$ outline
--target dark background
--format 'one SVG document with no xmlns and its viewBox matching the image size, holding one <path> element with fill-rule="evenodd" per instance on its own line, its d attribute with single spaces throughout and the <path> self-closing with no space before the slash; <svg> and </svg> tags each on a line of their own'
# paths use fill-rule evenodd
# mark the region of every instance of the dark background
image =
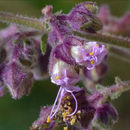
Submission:
<svg viewBox="0 0 130 130">
<path fill-rule="evenodd" d="M 47 81 L 40 81 L 35 83 L 29 96 L 28 97 L 24 97 L 20 100 L 16 100 L 12 99 L 10 95 L 8 94 L 0 99 L 0 130 L 28 130 L 31 125 L 33 121 L 37 119 L 39 115 L 40 109 L 42 106 L 52 104 L 55 98 L 56 94 L 58 90 L 58 86 L 53 85 L 49 80 L 45 80 Z M 64 13 L 66 13 L 76 4 L 84 0 L 0 0 L 0 10 L 10 12 L 12 12 L 16 14 L 22 14 L 27 16 L 40 17 L 41 15 L 41 9 L 46 5 L 50 4 L 54 6 L 54 12 L 62 9 Z M 127 92 L 124 94 L 118 99 L 113 102 L 119 113 L 119 119 L 118 123 L 114 126 L 112 130 L 130 130 L 130 92 Z M 108 86 L 114 84 L 114 78 L 115 76 L 119 76 L 122 80 L 126 80 L 130 79 L 130 63 L 123 62 L 119 59 L 109 56 L 109 71 L 104 81 L 104 84 Z M 126 11 L 130 10 L 130 1 L 126 0 L 96 0 L 99 6 L 102 4 L 106 4 L 110 7 L 112 14 L 118 17 L 123 15 Z M 6 25 L 0 23 L 0 27 L 2 28 L 6 26 Z"/>
</svg>

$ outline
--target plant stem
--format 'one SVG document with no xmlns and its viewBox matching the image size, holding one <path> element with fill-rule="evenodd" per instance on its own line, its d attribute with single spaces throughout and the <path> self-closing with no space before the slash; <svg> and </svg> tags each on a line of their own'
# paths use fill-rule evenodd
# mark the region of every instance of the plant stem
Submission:
<svg viewBox="0 0 130 130">
<path fill-rule="evenodd" d="M 3 22 L 8 23 L 12 23 L 21 25 L 33 28 L 41 31 L 45 31 L 46 29 L 44 25 L 45 23 L 44 24 L 43 20 L 38 19 L 34 18 L 30 18 L 18 15 L 14 15 L 16 14 L 1 12 L 0 10 L 0 21 Z M 93 40 L 105 43 L 109 45 L 115 45 L 121 47 L 129 48 L 130 50 L 130 39 L 128 39 L 121 37 L 108 34 L 104 34 L 97 32 L 99 33 L 86 33 L 88 32 L 84 33 L 74 32 L 74 34 L 78 36 L 83 37 L 89 40 Z"/>
<path fill-rule="evenodd" d="M 108 34 L 96 33 L 86 33 L 88 32 L 84 33 L 74 32 L 75 35 L 85 38 L 89 40 L 93 40 L 105 43 L 109 45 L 113 45 L 126 48 L 128 49 L 129 48 L 130 50 L 130 39 L 128 39 L 121 37 Z"/>
<path fill-rule="evenodd" d="M 107 88 L 105 88 L 100 92 L 104 95 L 106 96 L 104 97 L 110 97 L 114 95 L 116 93 L 120 93 L 120 94 L 126 91 L 130 90 L 130 81 L 126 81 L 122 82 Z"/>
<path fill-rule="evenodd" d="M 32 18 L 30 18 L 18 15 L 16 15 L 11 13 L 1 12 L 0 10 L 0 21 L 6 23 L 12 23 L 25 26 L 29 27 L 42 31 L 44 31 L 44 24 L 41 20 L 40 22 L 40 19 Z"/>
<path fill-rule="evenodd" d="M 98 91 L 94 93 L 88 97 L 88 101 L 93 104 L 95 103 L 95 104 L 100 101 L 105 102 L 108 98 L 108 97 L 112 99 L 113 101 L 113 99 L 117 99 L 123 92 L 130 90 L 130 81 L 123 81 L 125 82 L 121 82 L 117 84 L 107 88 L 102 88 L 102 90 L 100 91 Z"/>
</svg>

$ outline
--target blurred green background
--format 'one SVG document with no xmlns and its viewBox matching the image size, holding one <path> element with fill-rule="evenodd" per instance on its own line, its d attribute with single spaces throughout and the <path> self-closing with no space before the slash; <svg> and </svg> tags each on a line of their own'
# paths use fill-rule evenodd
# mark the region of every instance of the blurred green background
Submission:
<svg viewBox="0 0 130 130">
<path fill-rule="evenodd" d="M 40 81 L 35 83 L 30 95 L 19 100 L 14 100 L 10 98 L 12 97 L 8 94 L 0 99 L 0 130 L 28 130 L 32 123 L 37 119 L 39 115 L 40 109 L 42 106 L 52 104 L 55 98 L 56 94 L 58 90 L 58 86 L 53 85 L 49 80 L 45 80 L 47 81 Z M 46 5 L 50 4 L 54 6 L 54 11 L 57 11 L 62 9 L 64 13 L 66 13 L 76 4 L 83 1 L 84 0 L 0 0 L 0 10 L 6 11 L 8 12 L 12 12 L 16 14 L 22 14 L 27 16 L 40 17 L 41 15 L 41 9 Z M 119 118 L 120 116 L 118 123 L 114 126 L 112 130 L 130 130 L 130 92 L 127 92 L 120 97 L 120 98 L 113 102 L 119 113 Z M 104 81 L 104 85 L 109 85 L 114 84 L 114 78 L 115 76 L 119 76 L 122 80 L 126 80 L 130 79 L 130 64 L 122 61 L 113 57 L 109 56 L 109 71 Z M 106 4 L 110 7 L 112 14 L 118 17 L 119 16 L 123 15 L 125 12 L 130 10 L 130 0 L 96 0 L 96 1 L 100 7 L 101 4 Z M 0 23 L 0 27 L 2 28 L 6 26 L 6 25 Z"/>
</svg>

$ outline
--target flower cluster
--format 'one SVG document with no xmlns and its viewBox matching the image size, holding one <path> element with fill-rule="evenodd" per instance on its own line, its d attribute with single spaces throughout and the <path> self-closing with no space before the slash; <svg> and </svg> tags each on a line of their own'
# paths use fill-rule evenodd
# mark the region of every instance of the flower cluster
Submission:
<svg viewBox="0 0 130 130">
<path fill-rule="evenodd" d="M 11 94 L 14 99 L 18 99 L 24 95 L 28 95 L 33 85 L 33 80 L 36 79 L 40 79 L 43 75 L 45 71 L 44 72 L 45 67 L 47 70 L 47 67 L 43 61 L 43 60 L 48 58 L 50 52 L 47 52 L 46 56 L 43 56 L 41 52 L 39 44 L 40 44 L 40 40 L 37 36 L 37 32 L 32 30 L 28 30 L 15 25 L 11 25 L 6 29 L 1 31 L 0 34 L 0 96 L 3 96 L 9 90 Z"/>
<path fill-rule="evenodd" d="M 98 87 L 104 91 L 101 91 L 97 88 L 96 84 L 101 82 L 103 78 L 107 71 L 107 57 L 108 53 L 107 46 L 102 43 L 93 40 L 85 39 L 82 37 L 76 35 L 75 31 L 81 34 L 89 34 L 93 36 L 99 36 L 97 31 L 101 31 L 113 33 L 117 34 L 121 34 L 129 36 L 129 29 L 128 27 L 130 18 L 128 14 L 121 19 L 116 19 L 111 16 L 107 8 L 108 7 L 101 7 L 99 13 L 96 3 L 92 2 L 85 2 L 75 6 L 68 14 L 63 14 L 60 12 L 53 14 L 52 12 L 53 8 L 49 5 L 42 9 L 42 13 L 44 17 L 40 19 L 40 24 L 45 28 L 45 32 L 43 34 L 35 30 L 30 29 L 26 29 L 22 27 L 14 25 L 10 25 L 7 29 L 0 31 L 0 96 L 2 96 L 9 91 L 14 99 L 19 99 L 24 95 L 28 95 L 33 85 L 33 81 L 43 79 L 47 72 L 50 75 L 51 82 L 59 86 L 59 90 L 54 103 L 52 106 L 42 107 L 39 119 L 32 124 L 31 130 L 50 130 L 55 128 L 64 127 L 64 130 L 66 130 L 69 128 L 73 130 L 86 129 L 90 130 L 95 129 L 109 128 L 111 126 L 116 122 L 118 118 L 118 114 L 116 110 L 112 105 L 107 99 L 110 95 L 108 95 L 105 91 L 107 89 L 100 85 Z M 76 85 L 82 80 L 87 90 L 87 91 Z M 110 93 L 114 92 L 114 90 L 107 91 Z M 113 28 L 109 29 L 111 25 Z M 49 37 L 45 38 L 47 34 Z M 45 25 L 43 26 L 42 21 Z"/>
<path fill-rule="evenodd" d="M 52 109 L 54 109 L 54 104 L 53 106 L 43 107 L 41 110 L 40 116 L 33 124 L 31 128 L 31 130 L 35 130 L 37 129 L 42 130 L 42 128 L 45 130 L 55 129 L 59 128 L 58 129 L 64 128 L 64 130 L 69 129 L 77 129 L 75 130 L 83 129 L 87 129 L 91 130 L 94 128 L 99 129 L 99 130 L 103 128 L 109 128 L 116 122 L 118 118 L 118 114 L 115 108 L 111 104 L 107 102 L 103 103 L 99 102 L 104 98 L 102 94 L 97 92 L 94 94 L 90 96 L 86 96 L 86 92 L 81 88 L 77 87 L 78 86 L 74 87 L 70 86 L 69 91 L 64 88 L 62 91 L 60 87 L 59 93 L 61 91 L 62 98 L 59 99 L 59 102 L 56 107 L 54 113 L 52 113 Z M 50 119 L 51 117 L 51 121 Z"/>
<path fill-rule="evenodd" d="M 50 6 L 45 7 L 43 10 L 46 19 L 50 20 L 50 26 L 51 30 L 48 37 L 48 43 L 51 45 L 52 49 L 50 56 L 49 68 L 49 72 L 51 80 L 51 82 L 55 84 L 60 86 L 57 96 L 54 103 L 52 107 L 43 108 L 39 119 L 33 124 L 32 129 L 42 129 L 45 124 L 49 130 L 53 127 L 58 127 L 59 122 L 64 125 L 65 123 L 67 127 L 79 127 L 74 125 L 79 123 L 81 127 L 86 128 L 91 128 L 91 122 L 95 117 L 95 113 L 97 108 L 88 102 L 86 95 L 84 90 L 76 86 L 75 86 L 80 80 L 81 75 L 84 74 L 84 69 L 90 71 L 94 69 L 102 63 L 106 57 L 108 53 L 106 46 L 102 44 L 95 41 L 89 41 L 82 38 L 78 37 L 73 34 L 73 30 L 78 30 L 92 33 L 96 33 L 96 28 L 92 28 L 92 25 L 95 19 L 95 14 L 97 7 L 94 3 L 89 2 L 85 2 L 76 6 L 68 15 L 62 14 L 58 14 L 52 15 Z M 82 30 L 83 25 L 90 22 L 91 20 L 92 22 L 90 25 Z M 42 114 L 46 112 L 46 117 Z M 49 17 L 48 14 L 51 14 Z M 45 12 L 48 11 L 49 13 Z"/>
</svg>

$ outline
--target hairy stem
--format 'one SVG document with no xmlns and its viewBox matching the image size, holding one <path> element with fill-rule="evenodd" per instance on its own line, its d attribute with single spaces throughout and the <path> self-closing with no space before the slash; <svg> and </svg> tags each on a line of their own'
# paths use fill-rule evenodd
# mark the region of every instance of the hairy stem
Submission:
<svg viewBox="0 0 130 130">
<path fill-rule="evenodd" d="M 89 40 L 93 40 L 105 43 L 109 45 L 113 45 L 126 48 L 128 49 L 129 48 L 130 50 L 130 39 L 128 39 L 121 37 L 108 34 L 96 33 L 84 33 L 74 32 L 75 35 L 85 38 Z"/>
<path fill-rule="evenodd" d="M 105 97 L 113 97 L 113 95 L 118 93 L 119 94 L 120 94 L 126 91 L 130 90 L 130 81 L 126 81 L 119 83 L 108 88 L 104 88 L 101 92 L 104 96 L 105 94 Z"/>
<path fill-rule="evenodd" d="M 6 23 L 12 23 L 25 26 L 29 27 L 42 31 L 44 31 L 44 25 L 42 21 L 39 20 L 41 19 L 31 18 L 26 17 L 18 15 L 16 15 L 11 13 L 1 12 L 0 10 L 0 21 Z"/>
<path fill-rule="evenodd" d="M 29 27 L 31 27 L 38 30 L 42 31 L 46 31 L 44 30 L 46 29 L 43 20 L 38 19 L 34 18 L 30 18 L 18 15 L 14 15 L 16 14 L 1 12 L 0 10 L 0 21 L 2 22 L 9 23 L 13 23 Z M 101 42 L 106 43 L 109 45 L 115 45 L 121 47 L 129 48 L 130 50 L 130 39 L 128 39 L 121 37 L 108 34 L 104 34 L 100 33 L 99 32 L 95 34 L 93 33 L 86 33 L 88 32 L 84 33 L 74 32 L 74 34 L 78 36 L 83 37 L 89 40 L 93 40 Z"/>
<path fill-rule="evenodd" d="M 88 97 L 88 101 L 93 104 L 101 101 L 104 102 L 108 99 L 108 97 L 112 99 L 113 101 L 113 99 L 117 99 L 123 92 L 130 90 L 130 81 L 126 81 L 118 83 L 117 84 L 107 88 L 102 88 L 102 90 L 100 91 L 98 91 L 94 93 L 90 96 Z"/>
</svg>

